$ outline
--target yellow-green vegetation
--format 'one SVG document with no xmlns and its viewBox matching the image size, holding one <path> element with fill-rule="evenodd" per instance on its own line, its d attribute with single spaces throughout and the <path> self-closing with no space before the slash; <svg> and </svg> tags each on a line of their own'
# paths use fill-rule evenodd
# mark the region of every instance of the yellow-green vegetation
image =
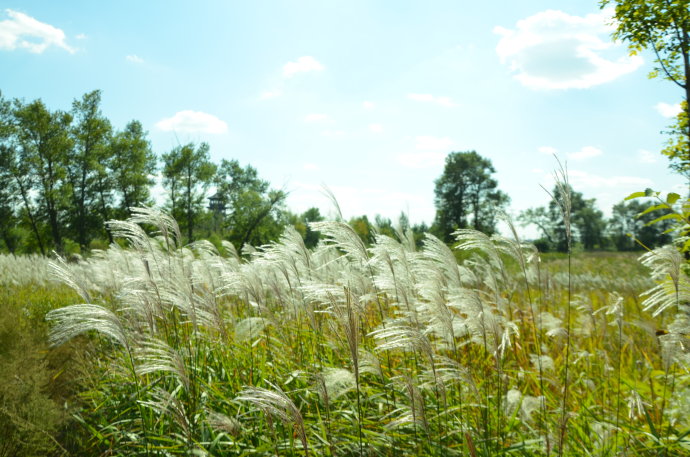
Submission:
<svg viewBox="0 0 690 457">
<path fill-rule="evenodd" d="M 238 255 L 228 242 L 222 256 L 211 243 L 201 241 L 184 247 L 175 221 L 155 210 L 137 210 L 129 221 L 110 224 L 113 234 L 128 243 L 70 262 L 33 259 L 24 267 L 37 270 L 36 279 L 24 282 L 6 266 L 22 260 L 0 256 L 5 289 L 1 354 L 16 354 L 3 373 L 2 394 L 21 406 L 8 380 L 26 373 L 24 362 L 36 367 L 30 394 L 38 417 L 18 408 L 3 427 L 0 442 L 32 447 L 26 436 L 41 440 L 32 452 L 59 455 L 384 455 L 547 456 L 690 455 L 690 399 L 686 331 L 687 276 L 681 270 L 685 262 L 676 249 L 662 248 L 644 255 L 644 266 L 628 253 L 541 258 L 532 246 L 513 239 L 466 230 L 457 231 L 454 249 L 429 234 L 418 250 L 411 232 L 379 237 L 367 247 L 348 224 L 318 221 L 310 227 L 321 232 L 322 242 L 311 251 L 297 232 L 288 228 L 277 243 Z M 47 349 L 39 314 L 47 311 L 52 349 Z M 67 346 L 65 367 L 51 365 L 51 354 Z M 40 281 L 56 277 L 79 294 Z M 32 329 L 12 324 L 18 321 L 35 323 Z M 15 333 L 27 342 L 15 345 Z M 2 449 L 0 456 L 21 453 Z"/>
<path fill-rule="evenodd" d="M 78 390 L 78 384 L 81 349 L 73 343 L 62 347 L 50 348 L 47 340 L 48 328 L 45 321 L 45 315 L 48 311 L 74 303 L 78 296 L 70 289 L 61 284 L 48 282 L 48 260 L 38 257 L 24 257 L 0 256 L 0 365 L 0 451 L 0 456 L 38 456 L 67 454 L 79 434 L 69 431 L 70 415 L 78 409 L 78 405 L 72 403 Z"/>
</svg>

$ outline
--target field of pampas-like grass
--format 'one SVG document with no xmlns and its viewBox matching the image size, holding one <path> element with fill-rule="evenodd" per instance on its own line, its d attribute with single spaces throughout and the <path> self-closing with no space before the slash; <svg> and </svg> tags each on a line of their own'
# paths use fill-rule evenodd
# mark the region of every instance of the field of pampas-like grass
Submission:
<svg viewBox="0 0 690 457">
<path fill-rule="evenodd" d="M 183 247 L 176 221 L 155 209 L 136 209 L 129 220 L 109 223 L 112 234 L 126 242 L 71 262 L 27 260 L 26 268 L 0 258 L 0 280 L 9 287 L 20 287 L 24 269 L 37 281 L 55 278 L 74 290 L 71 304 L 48 311 L 49 341 L 54 349 L 80 340 L 82 366 L 73 425 L 80 435 L 80 455 L 319 456 L 388 456 L 411 455 L 457 456 L 690 456 L 689 291 L 684 258 L 672 246 L 648 252 L 640 260 L 621 254 L 548 259 L 518 237 L 487 236 L 472 230 L 457 230 L 453 249 L 429 234 L 419 250 L 411 233 L 399 232 L 395 238 L 378 235 L 371 246 L 365 245 L 350 226 L 338 221 L 311 223 L 322 239 L 314 250 L 307 249 L 297 231 L 287 228 L 278 243 L 239 251 L 226 242 L 220 250 L 204 240 Z"/>
</svg>

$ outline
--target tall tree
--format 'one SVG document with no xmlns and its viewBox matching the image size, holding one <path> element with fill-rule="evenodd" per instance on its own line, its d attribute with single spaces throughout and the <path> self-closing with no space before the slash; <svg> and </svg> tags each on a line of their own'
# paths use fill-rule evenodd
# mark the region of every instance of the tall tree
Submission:
<svg viewBox="0 0 690 457">
<path fill-rule="evenodd" d="M 153 185 L 155 181 L 150 177 L 155 173 L 157 159 L 151 148 L 146 132 L 139 121 L 134 120 L 129 122 L 123 131 L 118 132 L 112 137 L 110 145 L 110 161 L 108 166 L 112 173 L 113 184 L 119 198 L 119 217 L 125 217 L 129 215 L 129 208 L 143 205 L 150 202 L 149 187 Z"/>
<path fill-rule="evenodd" d="M 490 160 L 481 156 L 473 150 L 465 152 L 452 152 L 447 156 L 443 174 L 435 182 L 435 196 L 436 214 L 435 227 L 439 234 L 447 241 L 452 240 L 450 235 L 455 229 L 472 228 L 491 234 L 496 230 L 496 217 L 497 211 L 505 206 L 509 200 L 508 196 L 497 188 L 497 181 L 491 177 L 495 170 Z"/>
<path fill-rule="evenodd" d="M 659 216 L 653 212 L 641 214 L 655 203 L 649 202 L 644 203 L 638 200 L 623 201 L 613 206 L 608 228 L 611 239 L 616 248 L 621 251 L 642 249 L 647 248 L 652 249 L 670 243 L 672 239 L 671 235 L 664 232 L 672 226 L 671 220 L 663 220 L 651 225 L 648 224 Z"/>
<path fill-rule="evenodd" d="M 69 132 L 72 116 L 68 113 L 60 111 L 50 112 L 40 99 L 25 105 L 16 100 L 14 114 L 17 120 L 18 134 L 18 139 L 20 150 L 20 161 L 27 163 L 38 184 L 38 193 L 40 204 L 47 218 L 55 247 L 59 251 L 63 251 L 63 241 L 62 224 L 66 202 L 64 196 L 64 187 L 66 176 L 65 161 L 72 147 L 72 141 L 69 136 Z"/>
<path fill-rule="evenodd" d="M 45 255 L 44 243 L 38 226 L 37 211 L 31 193 L 34 183 L 34 177 L 29 162 L 21 159 L 19 145 L 17 124 L 11 103 L 3 98 L 0 92 L 0 186 L 4 195 L 3 202 L 5 209 L 0 217 L 5 222 L 2 229 L 5 236 L 12 237 L 13 224 L 18 224 L 16 208 L 16 199 L 21 199 L 31 230 L 35 238 L 36 244 L 42 255 Z"/>
<path fill-rule="evenodd" d="M 205 198 L 205 192 L 208 188 L 215 174 L 216 167 L 210 160 L 208 143 L 202 143 L 197 147 L 192 143 L 183 146 L 179 146 L 162 156 L 164 184 L 169 193 L 171 208 L 173 215 L 181 219 L 186 227 L 189 242 L 193 241 L 194 237 L 193 233 L 195 221 L 203 209 Z"/>
<path fill-rule="evenodd" d="M 518 220 L 524 225 L 535 225 L 542 233 L 543 239 L 537 244 L 540 249 L 568 252 L 568 242 L 564 218 L 558 203 L 561 198 L 562 189 L 556 185 L 551 193 L 552 198 L 547 207 L 530 208 L 519 215 Z M 604 237 L 605 223 L 602 212 L 597 208 L 595 199 L 585 199 L 581 193 L 569 188 L 570 207 L 571 211 L 570 216 L 571 232 L 574 240 L 582 244 L 585 249 L 589 250 L 603 247 L 605 241 Z"/>
<path fill-rule="evenodd" d="M 3 99 L 0 92 L 0 222 L 0 238 L 5 244 L 9 251 L 13 253 L 16 249 L 16 229 L 17 222 L 16 212 L 18 192 L 11 168 L 16 159 L 16 149 L 13 144 L 14 136 L 14 128 L 11 118 L 11 103 Z"/>
<path fill-rule="evenodd" d="M 613 37 L 628 41 L 630 53 L 635 54 L 644 49 L 651 49 L 656 55 L 656 67 L 650 76 L 655 77 L 659 75 L 672 82 L 683 91 L 682 110 L 671 130 L 673 137 L 664 152 L 673 162 L 672 167 L 690 179 L 690 102 L 690 85 L 687 80 L 690 75 L 690 0 L 604 0 L 600 3 L 602 8 L 615 3 L 615 18 L 617 27 Z"/>
<path fill-rule="evenodd" d="M 238 161 L 223 159 L 218 169 L 214 181 L 218 194 L 227 208 L 226 224 L 230 231 L 230 240 L 240 248 L 245 244 L 261 245 L 277 238 L 282 231 L 284 211 L 283 205 L 286 197 L 285 191 L 271 189 L 268 182 L 259 178 L 257 170 L 249 165 L 241 167 Z"/>
<path fill-rule="evenodd" d="M 99 89 L 85 94 L 80 100 L 74 100 L 72 107 L 74 122 L 71 133 L 74 146 L 67 157 L 66 168 L 72 196 L 72 225 L 80 245 L 85 248 L 95 232 L 103 226 L 103 222 L 110 218 L 109 211 L 111 195 L 111 181 L 105 165 L 108 161 L 109 150 L 108 146 L 112 130 L 109 120 L 102 115 L 100 107 L 101 95 Z"/>
</svg>

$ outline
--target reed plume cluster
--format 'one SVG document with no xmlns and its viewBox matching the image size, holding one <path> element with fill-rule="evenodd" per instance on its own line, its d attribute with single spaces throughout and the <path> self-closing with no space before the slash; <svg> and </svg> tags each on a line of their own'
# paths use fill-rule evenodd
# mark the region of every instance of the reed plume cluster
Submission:
<svg viewBox="0 0 690 457">
<path fill-rule="evenodd" d="M 175 220 L 156 210 L 139 208 L 130 220 L 110 222 L 111 233 L 125 242 L 77 262 L 53 261 L 51 274 L 77 291 L 83 302 L 49 312 L 52 344 L 59 345 L 79 335 L 91 342 L 90 377 L 85 379 L 79 418 L 92 437 L 89 452 L 125 455 L 517 455 L 687 455 L 690 424 L 682 409 L 690 403 L 690 378 L 687 374 L 687 277 L 669 251 L 653 251 L 644 258 L 655 281 L 572 272 L 567 281 L 542 262 L 536 249 L 514 237 L 490 236 L 471 230 L 457 230 L 454 250 L 430 234 L 418 250 L 411 234 L 400 230 L 395 238 L 378 234 L 368 247 L 347 224 L 337 221 L 311 224 L 323 237 L 314 251 L 307 249 L 298 233 L 288 227 L 278 243 L 236 251 L 228 242 L 220 250 L 204 240 L 184 247 Z M 641 287 L 651 287 L 645 302 L 636 300 Z M 659 342 L 658 327 L 668 332 Z"/>
</svg>

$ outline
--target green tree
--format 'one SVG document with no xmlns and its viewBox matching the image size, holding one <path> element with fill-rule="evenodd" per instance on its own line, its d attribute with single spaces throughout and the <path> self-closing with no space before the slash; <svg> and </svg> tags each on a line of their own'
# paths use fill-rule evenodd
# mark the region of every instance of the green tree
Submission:
<svg viewBox="0 0 690 457">
<path fill-rule="evenodd" d="M 150 200 L 149 188 L 155 183 L 151 177 L 156 171 L 156 165 L 157 159 L 151 148 L 146 132 L 139 121 L 133 120 L 127 124 L 123 130 L 114 134 L 110 143 L 110 160 L 108 167 L 112 172 L 113 185 L 119 200 L 119 212 L 118 217 L 127 217 L 130 213 L 129 208 L 149 204 Z"/>
<path fill-rule="evenodd" d="M 435 201 L 436 211 L 435 230 L 447 241 L 451 241 L 451 234 L 455 229 L 472 228 L 490 234 L 496 232 L 496 213 L 509 202 L 509 197 L 497 188 L 497 181 L 491 177 L 495 170 L 490 160 L 482 157 L 474 151 L 466 152 L 452 152 L 447 156 L 443 174 L 435 182 Z"/>
<path fill-rule="evenodd" d="M 60 111 L 50 112 L 40 99 L 26 105 L 16 100 L 14 114 L 17 124 L 17 134 L 20 151 L 18 161 L 29 165 L 29 171 L 35 178 L 40 207 L 43 211 L 48 222 L 55 247 L 59 251 L 63 251 L 63 230 L 64 214 L 66 205 L 64 189 L 66 174 L 65 162 L 72 147 L 72 141 L 69 135 L 69 131 L 72 120 L 72 116 L 68 113 Z"/>
<path fill-rule="evenodd" d="M 552 198 L 547 207 L 530 208 L 522 212 L 518 217 L 518 221 L 523 225 L 534 225 L 542 232 L 542 239 L 535 243 L 540 250 L 556 250 L 560 252 L 568 252 L 568 243 L 565 222 L 557 201 L 561 198 L 561 189 L 556 185 L 551 193 Z M 570 218 L 571 230 L 574 241 L 580 242 L 585 249 L 590 250 L 603 247 L 605 243 L 604 232 L 606 227 L 602 212 L 597 208 L 595 199 L 585 199 L 582 193 L 569 189 L 571 211 Z"/>
<path fill-rule="evenodd" d="M 163 183 L 169 194 L 171 213 L 179 220 L 186 229 L 189 243 L 194 240 L 194 229 L 195 221 L 199 216 L 203 209 L 207 190 L 214 176 L 217 167 L 210 161 L 208 143 L 201 143 L 197 148 L 192 142 L 183 146 L 174 147 L 169 153 L 162 155 L 163 167 Z"/>
<path fill-rule="evenodd" d="M 3 98 L 0 92 L 0 184 L 4 209 L 0 219 L 7 222 L 2 225 L 3 237 L 8 237 L 5 242 L 13 243 L 17 227 L 21 222 L 16 206 L 18 198 L 22 201 L 24 213 L 34 236 L 36 244 L 42 255 L 45 255 L 45 249 L 37 218 L 37 210 L 34 200 L 31 195 L 31 191 L 34 186 L 34 176 L 31 171 L 30 165 L 26 160 L 21 160 L 18 139 L 18 132 L 16 119 L 14 115 L 12 104 Z M 8 249 L 12 250 L 8 244 Z"/>
<path fill-rule="evenodd" d="M 633 200 L 628 202 L 623 201 L 613 206 L 608 228 L 611 239 L 617 249 L 622 251 L 643 249 L 645 247 L 651 249 L 668 244 L 672 241 L 671 235 L 663 232 L 672 227 L 672 220 L 662 220 L 652 225 L 648 224 L 659 216 L 652 212 L 641 214 L 655 203 L 651 202 L 644 202 Z"/>
<path fill-rule="evenodd" d="M 104 117 L 100 109 L 101 95 L 99 89 L 86 94 L 79 100 L 73 101 L 72 110 L 74 121 L 71 131 L 74 146 L 66 158 L 66 171 L 72 194 L 71 216 L 72 226 L 81 247 L 85 248 L 90 240 L 103 226 L 104 222 L 110 218 L 109 210 L 112 196 L 112 182 L 106 166 L 111 151 L 108 147 L 112 130 L 109 120 Z"/>
<path fill-rule="evenodd" d="M 228 161 L 224 159 L 218 168 L 214 180 L 218 195 L 226 206 L 225 225 L 230 231 L 228 238 L 239 248 L 246 244 L 261 245 L 278 238 L 282 231 L 283 225 L 287 222 L 284 207 L 284 202 L 287 195 L 281 190 L 271 189 L 268 182 L 259 178 L 257 170 L 249 165 L 243 168 L 236 159 Z"/>
<path fill-rule="evenodd" d="M 613 37 L 628 41 L 630 54 L 636 54 L 645 49 L 651 49 L 655 54 L 656 67 L 650 76 L 655 77 L 659 75 L 671 81 L 683 91 L 682 110 L 670 132 L 673 136 L 663 152 L 673 161 L 672 168 L 690 179 L 690 108 L 690 86 L 687 79 L 690 74 L 690 0 L 603 0 L 600 4 L 602 8 L 614 3 L 615 7 L 615 18 L 617 27 Z"/>
<path fill-rule="evenodd" d="M 322 221 L 325 219 L 321 214 L 319 208 L 313 207 L 305 211 L 299 218 L 304 222 L 306 228 L 305 232 L 303 236 L 305 244 L 308 248 L 313 248 L 317 245 L 320 238 L 319 232 L 311 230 L 309 223 Z"/>
</svg>

